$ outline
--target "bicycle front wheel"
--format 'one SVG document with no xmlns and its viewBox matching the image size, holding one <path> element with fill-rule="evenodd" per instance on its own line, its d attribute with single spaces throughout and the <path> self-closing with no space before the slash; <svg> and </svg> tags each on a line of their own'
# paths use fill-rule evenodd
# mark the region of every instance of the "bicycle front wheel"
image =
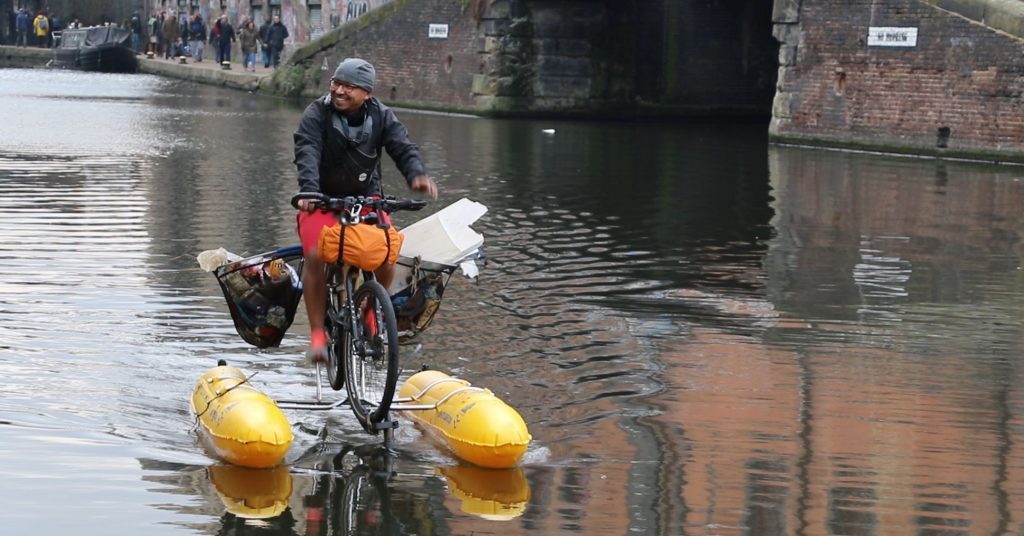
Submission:
<svg viewBox="0 0 1024 536">
<path fill-rule="evenodd" d="M 351 335 L 351 343 L 348 347 L 344 371 L 346 386 L 352 410 L 365 430 L 374 434 L 378 432 L 374 425 L 386 419 L 394 394 L 399 372 L 399 350 L 396 319 L 390 297 L 377 281 L 369 280 L 362 284 L 356 292 L 353 301 L 355 317 L 352 322 L 355 328 Z"/>
</svg>

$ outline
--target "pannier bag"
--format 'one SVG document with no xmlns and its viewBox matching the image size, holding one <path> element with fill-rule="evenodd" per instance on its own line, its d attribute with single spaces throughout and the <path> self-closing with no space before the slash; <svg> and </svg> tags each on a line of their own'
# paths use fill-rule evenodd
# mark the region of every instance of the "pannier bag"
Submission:
<svg viewBox="0 0 1024 536">
<path fill-rule="evenodd" d="M 287 261 L 301 258 L 301 247 L 289 249 L 255 256 L 222 265 L 214 271 L 226 299 L 237 333 L 248 343 L 259 348 L 277 347 L 292 323 L 299 302 L 302 296 L 302 285 L 297 271 Z"/>
<path fill-rule="evenodd" d="M 384 227 L 375 224 L 363 223 L 351 225 L 343 225 L 339 223 L 323 229 L 318 242 L 318 254 L 321 260 L 330 263 L 337 263 L 339 247 L 343 252 L 343 262 L 351 266 L 355 266 L 362 270 L 374 271 L 385 263 L 396 264 L 404 237 L 391 225 Z"/>
</svg>

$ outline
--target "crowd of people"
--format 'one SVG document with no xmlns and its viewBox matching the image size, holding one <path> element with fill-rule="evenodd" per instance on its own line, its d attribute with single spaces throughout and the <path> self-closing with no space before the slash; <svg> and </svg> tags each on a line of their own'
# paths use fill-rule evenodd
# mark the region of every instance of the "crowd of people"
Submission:
<svg viewBox="0 0 1024 536">
<path fill-rule="evenodd" d="M 133 34 L 133 44 L 137 37 L 140 42 L 145 38 L 145 49 L 135 49 L 140 53 L 152 53 L 154 57 L 169 59 L 189 57 L 195 62 L 202 62 L 208 45 L 216 63 L 231 62 L 234 43 L 239 43 L 244 69 L 255 71 L 259 59 L 265 68 L 278 67 L 285 42 L 290 33 L 277 15 L 267 19 L 258 28 L 253 20 L 243 17 L 237 29 L 224 13 L 210 24 L 198 13 L 190 15 L 183 13 L 161 12 L 151 14 L 145 24 L 134 14 L 128 25 Z"/>
<path fill-rule="evenodd" d="M 137 13 L 119 23 L 104 20 L 101 24 L 117 24 L 132 33 L 131 45 L 137 54 L 152 53 L 155 58 L 176 59 L 184 56 L 201 63 L 208 44 L 216 63 L 230 62 L 234 43 L 239 43 L 244 69 L 255 71 L 258 61 L 266 68 L 278 67 L 289 31 L 277 14 L 257 26 L 256 21 L 243 17 L 237 29 L 229 20 L 226 14 L 222 14 L 210 25 L 198 14 L 168 12 L 153 12 L 145 22 Z M 18 46 L 50 48 L 56 45 L 53 37 L 66 28 L 76 28 L 86 26 L 75 17 L 67 26 L 60 16 L 41 10 L 34 14 L 22 8 L 10 13 L 7 32 L 1 42 Z"/>
<path fill-rule="evenodd" d="M 34 47 L 49 48 L 55 46 L 54 37 L 59 36 L 61 31 L 65 29 L 65 22 L 59 15 L 40 10 L 34 14 L 23 8 L 9 12 L 7 30 L 0 42 L 23 47 Z M 75 28 L 82 24 L 77 19 L 73 19 L 66 27 Z"/>
</svg>

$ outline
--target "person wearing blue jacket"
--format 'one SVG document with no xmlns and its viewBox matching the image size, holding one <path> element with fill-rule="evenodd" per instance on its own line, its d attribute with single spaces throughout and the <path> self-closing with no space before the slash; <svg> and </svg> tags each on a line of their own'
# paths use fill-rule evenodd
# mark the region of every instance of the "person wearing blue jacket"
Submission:
<svg viewBox="0 0 1024 536">
<path fill-rule="evenodd" d="M 30 20 L 27 12 L 23 7 L 19 12 L 16 18 L 17 45 L 23 47 L 27 47 L 28 39 L 28 34 L 30 26 Z"/>
<path fill-rule="evenodd" d="M 207 33 L 205 24 L 200 14 L 197 13 L 189 23 L 189 32 L 190 46 L 194 61 L 198 62 L 202 61 L 204 45 L 207 38 Z"/>
</svg>

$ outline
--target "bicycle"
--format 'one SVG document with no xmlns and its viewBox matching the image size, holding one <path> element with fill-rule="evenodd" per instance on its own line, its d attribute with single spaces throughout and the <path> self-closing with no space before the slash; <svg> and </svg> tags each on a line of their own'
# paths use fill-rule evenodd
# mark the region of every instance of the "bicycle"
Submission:
<svg viewBox="0 0 1024 536">
<path fill-rule="evenodd" d="M 458 269 L 472 280 L 478 273 L 476 262 L 485 260 L 482 248 L 483 238 L 467 228 L 486 211 L 486 207 L 464 198 L 441 210 L 447 213 L 447 225 L 466 226 L 456 239 L 449 236 L 447 228 L 439 223 L 438 213 L 405 228 L 391 287 L 386 290 L 376 279 L 372 271 L 335 262 L 326 263 L 327 301 L 325 312 L 325 331 L 329 337 L 326 362 L 316 361 L 315 400 L 274 400 L 281 409 L 329 411 L 348 404 L 364 430 L 374 435 L 383 432 L 385 444 L 391 441 L 398 422 L 389 418 L 389 411 L 398 407 L 403 411 L 434 409 L 394 398 L 400 372 L 399 345 L 413 343 L 433 321 L 450 278 Z M 202 252 L 198 257 L 201 266 L 215 275 L 226 300 L 236 330 L 244 341 L 258 348 L 278 347 L 292 323 L 302 294 L 301 272 L 305 268 L 302 246 L 297 244 L 243 258 L 222 249 Z M 334 198 L 318 193 L 299 193 L 291 201 L 294 206 L 302 199 L 311 199 L 318 207 L 338 212 L 340 225 L 380 224 L 380 214 L 424 208 L 426 201 L 351 196 Z M 345 389 L 347 397 L 333 402 L 324 400 L 322 384 L 325 367 L 329 384 L 336 392 Z M 448 241 L 432 241 L 440 232 Z M 339 243 L 339 252 L 344 252 L 344 243 Z M 416 244 L 431 244 L 426 249 Z"/>
<path fill-rule="evenodd" d="M 373 272 L 345 264 L 339 247 L 338 262 L 326 264 L 328 295 L 325 325 L 328 341 L 328 353 L 325 365 L 329 383 L 334 390 L 345 388 L 351 409 L 365 431 L 374 434 L 384 430 L 387 440 L 397 423 L 387 417 L 395 391 L 399 373 L 399 344 L 397 319 L 389 293 L 376 279 Z M 426 206 L 426 201 L 354 196 L 335 198 L 316 192 L 302 192 L 292 197 L 291 204 L 297 207 L 299 200 L 311 200 L 317 208 L 338 213 L 341 226 L 368 224 L 382 226 L 380 213 L 392 213 L 403 210 L 418 210 Z M 319 379 L 321 363 L 317 362 L 317 374 Z M 320 396 L 318 380 L 318 401 Z"/>
</svg>

